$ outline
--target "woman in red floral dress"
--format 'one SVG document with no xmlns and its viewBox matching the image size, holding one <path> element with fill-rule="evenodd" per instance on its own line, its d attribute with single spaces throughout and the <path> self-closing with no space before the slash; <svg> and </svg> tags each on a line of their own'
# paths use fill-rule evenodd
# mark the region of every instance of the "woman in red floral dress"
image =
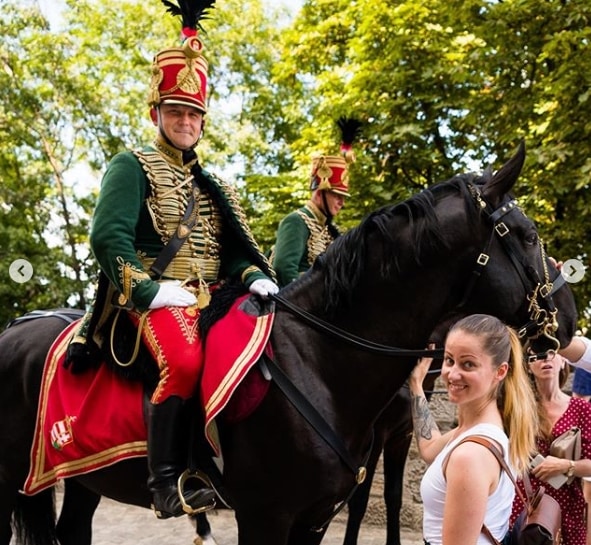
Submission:
<svg viewBox="0 0 591 545">
<path fill-rule="evenodd" d="M 562 513 L 562 545 L 587 545 L 586 504 L 582 487 L 591 485 L 581 477 L 591 476 L 591 404 L 581 399 L 574 398 L 562 391 L 569 372 L 568 362 L 560 355 L 551 353 L 544 359 L 530 358 L 530 371 L 537 394 L 538 409 L 540 420 L 540 432 L 536 441 L 538 451 L 545 459 L 530 471 L 530 479 L 534 490 L 541 486 L 545 487 L 548 494 L 557 500 L 560 505 Z M 581 459 L 575 462 L 549 455 L 550 445 L 554 439 L 573 427 L 581 428 L 582 444 Z M 565 483 L 557 489 L 545 481 L 552 477 L 562 475 L 575 478 L 569 483 Z M 515 496 L 510 524 L 512 525 L 523 508 L 520 498 Z M 524 490 L 523 481 L 518 481 L 519 487 Z"/>
</svg>

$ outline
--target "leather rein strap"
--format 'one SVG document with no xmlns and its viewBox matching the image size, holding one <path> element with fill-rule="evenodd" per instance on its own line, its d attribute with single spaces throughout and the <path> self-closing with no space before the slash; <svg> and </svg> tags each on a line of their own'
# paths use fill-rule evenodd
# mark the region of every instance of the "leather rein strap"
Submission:
<svg viewBox="0 0 591 545">
<path fill-rule="evenodd" d="M 360 484 L 364 482 L 367 474 L 367 463 L 373 448 L 374 438 L 374 432 L 373 427 L 370 444 L 361 466 L 359 467 L 348 451 L 344 443 L 311 403 L 274 361 L 265 353 L 259 362 L 263 375 L 269 374 L 286 397 L 299 412 L 317 432 L 324 441 L 332 448 L 355 475 L 355 483 L 348 495 L 331 514 L 325 522 L 317 526 L 311 527 L 312 531 L 321 532 L 330 522 L 347 504 Z"/>
<path fill-rule="evenodd" d="M 355 476 L 356 482 L 349 494 L 338 506 L 323 524 L 313 527 L 312 530 L 320 533 L 343 508 L 353 495 L 357 488 L 365 479 L 367 470 L 366 465 L 372 450 L 374 438 L 373 431 L 370 446 L 362 464 L 358 466 L 351 456 L 343 442 L 316 409 L 277 364 L 266 354 L 258 361 L 263 375 L 271 377 L 286 397 L 298 411 L 318 433 L 323 440 L 335 451 Z M 325 333 L 337 339 L 352 345 L 356 348 L 393 357 L 424 357 L 443 358 L 443 349 L 427 350 L 428 349 L 414 350 L 404 349 L 384 345 L 363 339 L 326 322 L 291 303 L 280 295 L 270 294 L 269 298 L 321 333 Z"/>
<path fill-rule="evenodd" d="M 293 304 L 278 294 L 270 294 L 269 298 L 318 331 L 330 335 L 338 340 L 343 341 L 359 349 L 387 356 L 396 357 L 430 357 L 437 359 L 443 357 L 443 349 L 436 349 L 432 350 L 424 349 L 405 349 L 384 345 L 367 340 L 341 329 L 315 316 Z"/>
<path fill-rule="evenodd" d="M 348 495 L 322 524 L 312 527 L 312 531 L 321 532 L 330 522 L 347 504 L 361 483 L 365 480 L 367 471 L 366 466 L 373 447 L 374 437 L 372 427 L 372 438 L 366 455 L 361 465 L 357 464 L 350 454 L 345 444 L 316 409 L 277 364 L 266 354 L 258 361 L 263 374 L 271 378 L 290 402 L 317 432 L 320 436 L 338 455 L 355 476 L 355 483 Z M 356 348 L 392 357 L 424 357 L 443 358 L 443 349 L 427 350 L 428 349 L 414 350 L 397 348 L 369 341 L 336 327 L 298 307 L 281 296 L 270 293 L 269 298 L 321 333 L 325 333 Z"/>
<path fill-rule="evenodd" d="M 294 406 L 314 428 L 320 435 L 335 451 L 356 476 L 357 483 L 361 483 L 365 478 L 366 472 L 363 466 L 359 467 L 350 455 L 341 439 L 337 436 L 312 404 L 274 361 L 265 354 L 261 360 L 261 364 L 263 373 L 267 370 L 273 380 Z M 370 451 L 373 444 L 373 431 L 370 447 Z M 369 454 L 369 452 L 364 461 L 364 465 L 366 464 Z"/>
</svg>

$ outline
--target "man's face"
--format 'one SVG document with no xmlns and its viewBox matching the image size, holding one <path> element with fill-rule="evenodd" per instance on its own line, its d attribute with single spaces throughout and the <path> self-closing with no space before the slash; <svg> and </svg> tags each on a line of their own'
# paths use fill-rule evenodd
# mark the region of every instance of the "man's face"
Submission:
<svg viewBox="0 0 591 545">
<path fill-rule="evenodd" d="M 328 211 L 334 218 L 338 214 L 345 203 L 345 196 L 335 193 L 331 191 L 326 191 L 326 202 L 328 207 Z"/>
<path fill-rule="evenodd" d="M 183 105 L 162 103 L 159 108 L 161 129 L 175 147 L 182 150 L 190 149 L 195 146 L 201 134 L 203 119 L 203 113 L 195 108 Z M 158 125 L 157 113 L 152 109 L 152 119 L 155 125 Z"/>
</svg>

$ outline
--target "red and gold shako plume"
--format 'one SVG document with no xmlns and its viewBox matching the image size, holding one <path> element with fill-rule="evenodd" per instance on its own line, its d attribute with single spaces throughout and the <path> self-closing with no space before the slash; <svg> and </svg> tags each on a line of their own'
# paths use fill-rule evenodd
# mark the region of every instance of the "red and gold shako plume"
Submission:
<svg viewBox="0 0 591 545">
<path fill-rule="evenodd" d="M 353 151 L 352 145 L 359 132 L 361 125 L 360 121 L 352 118 L 342 117 L 338 119 L 337 124 L 341 133 L 341 145 L 340 150 L 341 154 L 333 156 L 327 155 L 320 155 L 313 158 L 312 162 L 311 181 L 310 190 L 326 190 L 349 197 L 349 176 L 348 165 L 355 161 L 355 155 Z"/>
<path fill-rule="evenodd" d="M 168 12 L 175 16 L 181 16 L 182 26 L 180 37 L 181 47 L 173 47 L 162 50 L 155 55 L 152 65 L 152 75 L 150 86 L 148 102 L 151 107 L 155 107 L 162 103 L 172 103 L 193 106 L 205 113 L 206 109 L 208 62 L 202 54 L 203 44 L 199 36 L 199 30 L 203 31 L 200 21 L 206 18 L 216 0 L 178 0 L 178 6 L 167 0 L 162 0 Z"/>
</svg>

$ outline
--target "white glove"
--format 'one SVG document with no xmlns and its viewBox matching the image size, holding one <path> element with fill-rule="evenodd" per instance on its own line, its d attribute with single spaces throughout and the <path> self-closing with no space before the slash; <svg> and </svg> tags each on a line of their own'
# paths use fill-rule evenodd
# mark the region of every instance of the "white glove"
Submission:
<svg viewBox="0 0 591 545">
<path fill-rule="evenodd" d="M 257 279 L 250 285 L 249 290 L 252 293 L 260 296 L 266 299 L 270 295 L 276 294 L 279 290 L 279 287 L 272 281 L 268 279 Z"/>
<path fill-rule="evenodd" d="M 170 306 L 186 307 L 197 304 L 196 296 L 179 285 L 181 283 L 161 283 L 158 291 L 149 306 L 149 309 L 155 309 Z"/>
</svg>

